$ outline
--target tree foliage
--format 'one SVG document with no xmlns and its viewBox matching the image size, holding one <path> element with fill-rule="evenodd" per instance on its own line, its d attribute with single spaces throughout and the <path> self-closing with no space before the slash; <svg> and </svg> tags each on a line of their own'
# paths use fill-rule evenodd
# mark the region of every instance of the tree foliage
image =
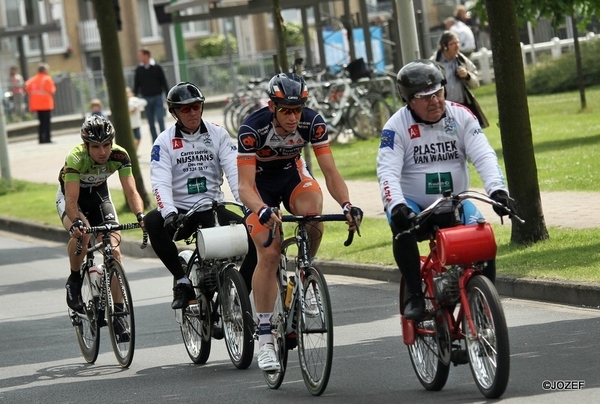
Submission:
<svg viewBox="0 0 600 404">
<path fill-rule="evenodd" d="M 238 47 L 237 39 L 229 33 L 227 37 L 223 34 L 215 34 L 200 40 L 195 44 L 195 49 L 197 58 L 217 57 L 227 55 L 227 41 L 232 53 L 237 53 Z"/>
<path fill-rule="evenodd" d="M 298 23 L 292 22 L 285 22 L 284 25 L 285 28 L 284 33 L 285 40 L 287 46 L 300 46 L 304 45 L 304 39 L 302 29 L 302 25 Z"/>
<path fill-rule="evenodd" d="M 579 22 L 579 27 L 582 31 L 595 15 L 600 11 L 600 0 L 515 0 L 517 21 L 519 26 L 524 26 L 528 21 L 534 25 L 540 17 L 544 17 L 556 25 L 564 22 L 565 18 L 573 16 L 577 18 Z M 487 11 L 485 7 L 485 0 L 477 0 L 475 4 L 474 9 L 482 21 L 488 21 Z"/>
</svg>

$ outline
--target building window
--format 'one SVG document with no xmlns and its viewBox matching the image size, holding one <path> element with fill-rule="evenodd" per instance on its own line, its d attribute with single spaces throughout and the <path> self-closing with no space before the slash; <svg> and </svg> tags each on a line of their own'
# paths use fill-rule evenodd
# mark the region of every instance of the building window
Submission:
<svg viewBox="0 0 600 404">
<path fill-rule="evenodd" d="M 148 42 L 158 40 L 161 38 L 160 27 L 157 22 L 152 0 L 138 0 L 138 25 L 142 42 Z"/>
<path fill-rule="evenodd" d="M 60 31 L 47 32 L 40 35 L 37 34 L 24 36 L 23 41 L 24 48 L 27 55 L 36 54 L 40 53 L 40 37 L 44 46 L 44 52 L 50 54 L 63 53 L 67 42 L 66 35 L 62 1 L 59 0 L 50 2 L 35 0 L 5 0 L 4 14 L 7 27 L 23 27 L 50 23 L 54 21 L 58 21 L 61 27 Z M 17 50 L 17 37 L 11 37 L 10 40 L 12 50 Z"/>
<path fill-rule="evenodd" d="M 186 38 L 192 37 L 203 36 L 210 34 L 209 29 L 209 25 L 208 20 L 200 20 L 182 24 L 182 30 Z M 188 15 L 199 14 L 208 12 L 208 5 L 204 5 L 187 9 L 181 12 L 182 15 Z"/>
</svg>

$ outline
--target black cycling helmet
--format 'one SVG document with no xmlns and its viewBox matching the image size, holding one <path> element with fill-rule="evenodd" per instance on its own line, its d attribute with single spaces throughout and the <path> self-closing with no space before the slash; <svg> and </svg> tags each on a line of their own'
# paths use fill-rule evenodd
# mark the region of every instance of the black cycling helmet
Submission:
<svg viewBox="0 0 600 404">
<path fill-rule="evenodd" d="M 304 104 L 308 97 L 308 88 L 303 78 L 293 73 L 280 73 L 273 77 L 269 82 L 267 92 L 269 97 L 275 104 L 292 105 L 297 105 Z"/>
<path fill-rule="evenodd" d="M 442 86 L 446 86 L 446 81 L 443 69 L 439 64 L 427 59 L 418 59 L 403 66 L 398 73 L 397 78 L 397 87 L 400 94 L 405 102 L 410 101 L 416 93 L 427 89 L 438 84 Z"/>
<path fill-rule="evenodd" d="M 115 135 L 115 130 L 111 122 L 105 117 L 98 115 L 92 115 L 87 117 L 82 125 L 80 136 L 85 143 L 94 143 L 101 144 L 114 139 Z"/>
<path fill-rule="evenodd" d="M 188 82 L 180 82 L 169 90 L 167 97 L 167 103 L 169 111 L 182 106 L 199 102 L 204 104 L 205 98 L 200 89 L 192 83 Z"/>
</svg>

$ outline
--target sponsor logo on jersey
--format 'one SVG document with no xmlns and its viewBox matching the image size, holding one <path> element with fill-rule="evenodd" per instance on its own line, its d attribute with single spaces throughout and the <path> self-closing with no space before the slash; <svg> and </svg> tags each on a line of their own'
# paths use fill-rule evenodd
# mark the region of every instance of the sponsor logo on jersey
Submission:
<svg viewBox="0 0 600 404">
<path fill-rule="evenodd" d="M 206 145 L 204 146 L 209 146 L 209 147 L 213 145 L 212 139 L 211 138 L 209 134 L 205 134 L 203 138 L 203 143 Z"/>
<path fill-rule="evenodd" d="M 460 157 L 456 140 L 441 142 L 418 145 L 413 148 L 413 158 L 415 164 L 427 164 L 433 162 L 437 162 L 460 159 Z"/>
<path fill-rule="evenodd" d="M 326 132 L 326 127 L 323 125 L 317 125 L 314 132 L 314 139 L 317 140 L 321 140 L 324 136 Z"/>
<path fill-rule="evenodd" d="M 186 152 L 182 152 L 176 160 L 176 164 L 182 164 L 195 162 L 199 162 L 210 161 L 214 160 L 214 155 L 206 150 L 195 150 L 197 151 Z"/>
<path fill-rule="evenodd" d="M 183 148 L 183 144 L 182 139 L 172 139 L 172 149 L 174 150 L 178 149 Z"/>
<path fill-rule="evenodd" d="M 392 198 L 390 185 L 388 180 L 385 180 L 383 183 L 383 192 L 385 199 L 386 203 L 388 203 L 392 202 L 393 199 Z"/>
<path fill-rule="evenodd" d="M 444 131 L 446 135 L 452 136 L 456 136 L 457 134 L 457 126 L 456 121 L 452 118 L 449 117 L 444 120 Z"/>
<path fill-rule="evenodd" d="M 415 124 L 415 125 L 410 126 L 408 130 L 409 136 L 411 140 L 414 139 L 419 138 L 421 137 L 420 132 L 419 126 Z"/>
<path fill-rule="evenodd" d="M 256 145 L 256 138 L 252 135 L 254 134 L 244 134 L 240 136 L 239 141 L 243 149 L 248 151 L 254 149 Z"/>
</svg>

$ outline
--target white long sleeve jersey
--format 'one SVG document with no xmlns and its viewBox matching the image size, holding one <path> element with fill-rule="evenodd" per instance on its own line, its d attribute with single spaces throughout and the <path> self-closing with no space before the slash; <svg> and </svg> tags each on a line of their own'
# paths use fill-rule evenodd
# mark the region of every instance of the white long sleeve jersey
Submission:
<svg viewBox="0 0 600 404">
<path fill-rule="evenodd" d="M 175 126 L 170 127 L 158 136 L 153 146 L 151 154 L 150 173 L 153 192 L 160 212 L 163 217 L 180 209 L 188 210 L 198 201 L 204 199 L 208 202 L 215 200 L 221 201 L 224 197 L 221 187 L 223 183 L 223 171 L 226 176 L 234 198 L 239 202 L 237 164 L 236 166 L 237 149 L 227 131 L 222 127 L 202 120 L 199 130 L 193 134 L 189 135 L 182 132 Z"/>
<path fill-rule="evenodd" d="M 381 141 L 377 159 L 377 172 L 383 204 L 386 211 L 390 213 L 393 207 L 410 199 L 422 208 L 429 206 L 447 190 L 457 193 L 467 190 L 469 186 L 468 158 L 472 163 L 483 180 L 485 191 L 489 194 L 499 189 L 506 190 L 505 180 L 498 163 L 496 153 L 490 145 L 481 128 L 476 117 L 463 105 L 447 101 L 445 116 L 435 124 L 417 123 L 408 107 L 403 107 L 390 118 L 382 130 Z"/>
</svg>

